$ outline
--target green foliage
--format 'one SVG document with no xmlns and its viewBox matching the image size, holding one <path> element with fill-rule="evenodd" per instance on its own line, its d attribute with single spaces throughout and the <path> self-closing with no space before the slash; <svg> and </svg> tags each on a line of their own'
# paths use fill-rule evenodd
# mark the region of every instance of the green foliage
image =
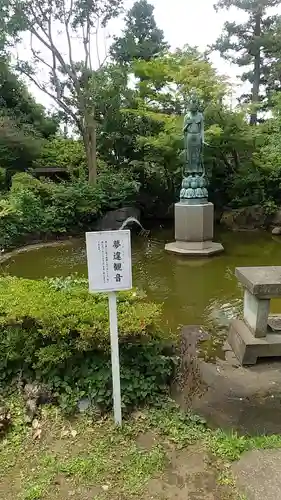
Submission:
<svg viewBox="0 0 281 500">
<path fill-rule="evenodd" d="M 38 156 L 41 144 L 42 144 L 40 137 L 28 126 L 21 126 L 20 124 L 8 117 L 0 115 L 0 158 L 1 166 L 10 171 L 21 171 L 31 167 L 34 159 Z"/>
<path fill-rule="evenodd" d="M 36 335 L 55 341 L 67 339 L 69 350 L 80 350 L 85 351 L 94 347 L 106 348 L 109 344 L 109 334 L 107 307 L 107 295 L 97 294 L 92 295 L 88 293 L 87 280 L 79 280 L 58 282 L 53 280 L 47 281 L 34 281 L 7 277 L 0 280 L 0 288 L 2 295 L 0 299 L 1 317 L 0 322 L 4 325 L 9 325 L 14 318 L 19 326 L 23 327 L 24 321 L 30 322 L 30 326 L 36 327 Z M 147 304 L 144 311 L 143 304 L 138 302 L 140 298 L 136 292 L 120 294 L 119 303 L 119 332 L 120 340 L 127 341 L 130 337 L 141 334 L 143 336 L 158 332 L 154 328 L 159 316 L 159 309 L 153 304 Z M 44 365 L 45 361 L 44 349 L 43 347 L 38 360 L 39 365 Z M 129 307 L 133 304 L 133 308 Z"/>
<path fill-rule="evenodd" d="M 56 132 L 59 123 L 51 117 L 48 117 L 43 107 L 35 102 L 25 86 L 11 70 L 5 59 L 0 60 L 0 164 L 3 168 L 14 171 L 21 171 L 31 167 L 33 161 L 38 156 L 40 148 L 44 139 L 46 139 Z"/>
<path fill-rule="evenodd" d="M 82 138 L 84 144 L 90 183 L 95 184 L 97 177 L 95 98 L 90 89 L 94 63 L 92 59 L 92 54 L 97 55 L 97 64 L 102 67 L 99 57 L 99 38 L 97 34 L 101 27 L 105 28 L 109 21 L 117 17 L 122 9 L 122 0 L 95 0 L 90 5 L 85 1 L 75 0 L 70 4 L 65 0 L 29 0 L 25 1 L 11 0 L 8 8 L 5 0 L 0 0 L 0 12 L 6 12 L 2 18 L 1 27 L 7 38 L 11 38 L 15 34 L 22 36 L 24 32 L 31 37 L 31 57 L 17 58 L 16 68 L 21 74 L 26 76 L 43 92 L 53 99 L 62 115 L 66 124 L 74 126 Z M 62 40 L 66 40 L 68 48 L 65 52 L 61 50 Z M 75 45 L 74 40 L 81 42 L 78 49 Z M 36 51 L 32 46 L 36 39 Z M 45 74 L 45 82 L 41 77 Z M 57 36 L 53 33 L 56 29 Z M 43 66 L 46 71 L 41 71 Z"/>
<path fill-rule="evenodd" d="M 75 171 L 82 172 L 86 172 L 86 159 L 84 146 L 81 140 L 68 139 L 61 137 L 54 137 L 53 139 L 46 141 L 41 149 L 40 153 L 33 164 L 34 167 L 44 167 L 42 168 L 55 167 L 66 168 L 71 172 Z"/>
<path fill-rule="evenodd" d="M 145 0 L 140 0 L 135 2 L 132 8 L 127 13 L 125 21 L 125 28 L 121 37 L 116 37 L 110 51 L 111 55 L 115 61 L 122 64 L 129 63 L 135 59 L 141 59 L 148 61 L 155 57 L 168 48 L 168 44 L 164 40 L 164 32 L 157 27 L 153 13 L 155 8 Z"/>
<path fill-rule="evenodd" d="M 157 209 L 157 217 L 164 213 L 177 196 L 181 179 L 181 171 L 182 163 L 180 154 L 183 147 L 182 132 L 182 120 L 181 116 L 185 109 L 187 97 L 192 89 L 196 88 L 203 102 L 210 101 L 216 103 L 227 90 L 227 85 L 224 79 L 219 77 L 209 61 L 195 49 L 187 47 L 185 49 L 165 54 L 149 61 L 139 60 L 134 62 L 131 69 L 137 78 L 135 91 L 130 95 L 126 95 L 124 106 L 127 102 L 127 108 L 121 110 L 121 130 L 125 130 L 125 142 L 122 138 L 123 149 L 122 154 L 127 164 L 131 165 L 138 180 L 141 184 L 140 193 L 140 202 L 144 208 L 145 213 L 154 216 Z M 104 148 L 106 152 L 111 148 Z M 118 149 L 121 149 L 119 140 Z"/>
<path fill-rule="evenodd" d="M 47 139 L 54 135 L 57 131 L 58 127 L 58 122 L 53 115 L 49 116 L 43 106 L 37 103 L 33 97 L 28 91 L 26 86 L 11 69 L 8 63 L 5 59 L 1 59 L 0 64 L 0 93 L 1 115 L 7 117 L 11 120 L 16 122 L 21 127 L 27 127 L 42 138 Z"/>
<path fill-rule="evenodd" d="M 83 177 L 79 180 L 57 184 L 49 181 L 40 181 L 25 173 L 17 174 L 13 177 L 10 191 L 0 201 L 0 226 L 1 230 L 0 241 L 1 248 L 5 248 L 17 245 L 29 238 L 36 238 L 62 233 L 73 232 L 90 227 L 96 219 L 100 215 L 106 210 L 118 208 L 122 205 L 131 201 L 136 195 L 138 188 L 138 184 L 120 171 L 116 172 L 105 170 L 100 176 L 99 181 L 95 186 L 91 186 Z"/>
<path fill-rule="evenodd" d="M 0 343 L 0 378 L 2 385 L 10 381 L 20 370 L 26 380 L 39 380 L 48 384 L 64 409 L 69 411 L 75 409 L 79 400 L 85 397 L 90 398 L 92 404 L 106 410 L 111 405 L 112 397 L 111 367 L 109 342 L 108 303 L 107 296 L 102 294 L 89 294 L 87 287 L 87 280 L 80 279 L 27 280 L 8 277 L 0 279 L 1 338 Z M 158 322 L 162 309 L 155 304 L 146 302 L 144 298 L 136 292 L 119 293 L 118 300 L 118 315 L 121 368 L 121 381 L 123 405 L 128 408 L 137 406 L 140 402 L 152 400 L 156 393 L 165 391 L 167 382 L 173 372 L 173 362 L 171 356 L 164 352 L 163 339 Z"/>
<path fill-rule="evenodd" d="M 219 429 L 214 433 L 209 435 L 207 440 L 211 450 L 214 455 L 225 460 L 232 461 L 238 460 L 244 452 L 254 449 L 272 449 L 281 447 L 281 440 L 279 435 L 269 435 L 271 436 L 262 435 L 253 437 L 243 436 L 239 436 L 236 432 L 228 433 Z"/>
<path fill-rule="evenodd" d="M 238 23 L 233 21 L 233 15 L 231 10 L 231 19 L 224 24 L 223 32 L 212 49 L 218 50 L 223 57 L 246 70 L 242 75 L 242 80 L 249 82 L 252 86 L 251 96 L 247 95 L 243 96 L 245 101 L 253 103 L 250 107 L 251 119 L 251 124 L 257 124 L 257 111 L 261 108 L 264 97 L 261 92 L 261 86 L 265 85 L 267 94 L 274 88 L 280 88 L 279 58 L 280 46 L 280 36 L 278 36 L 278 31 L 280 32 L 281 19 L 279 15 L 271 15 L 270 8 L 280 5 L 280 0 L 218 0 L 215 7 L 217 9 L 230 9 L 233 7 L 240 10 L 246 15 L 244 23 Z"/>
<path fill-rule="evenodd" d="M 166 436 L 178 447 L 184 447 L 188 445 L 193 444 L 197 441 L 206 439 L 208 435 L 208 430 L 205 420 L 190 412 L 184 413 L 178 410 L 180 409 L 174 404 L 169 403 L 163 404 L 161 409 L 153 409 L 149 411 L 149 421 L 152 426 L 157 428 L 159 433 Z"/>
</svg>

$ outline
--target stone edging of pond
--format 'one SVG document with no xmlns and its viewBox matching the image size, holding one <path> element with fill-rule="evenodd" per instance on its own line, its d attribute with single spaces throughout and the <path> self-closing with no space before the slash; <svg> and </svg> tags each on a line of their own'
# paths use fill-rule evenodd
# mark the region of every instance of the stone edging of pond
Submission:
<svg viewBox="0 0 281 500">
<path fill-rule="evenodd" d="M 42 248 L 50 247 L 54 247 L 64 245 L 70 245 L 77 238 L 67 237 L 64 239 L 53 241 L 40 242 L 23 246 L 5 253 L 0 254 L 0 264 L 2 264 L 8 260 L 21 253 L 22 253 L 34 250 L 38 250 Z"/>
</svg>

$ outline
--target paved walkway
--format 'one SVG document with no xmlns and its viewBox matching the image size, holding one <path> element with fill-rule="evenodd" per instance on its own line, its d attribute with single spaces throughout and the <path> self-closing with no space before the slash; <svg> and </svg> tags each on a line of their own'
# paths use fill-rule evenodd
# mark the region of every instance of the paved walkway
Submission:
<svg viewBox="0 0 281 500">
<path fill-rule="evenodd" d="M 245 493 L 247 500 L 277 500 L 281 499 L 281 450 L 256 450 L 245 453 L 239 461 L 233 465 L 232 469 L 238 488 Z"/>
</svg>

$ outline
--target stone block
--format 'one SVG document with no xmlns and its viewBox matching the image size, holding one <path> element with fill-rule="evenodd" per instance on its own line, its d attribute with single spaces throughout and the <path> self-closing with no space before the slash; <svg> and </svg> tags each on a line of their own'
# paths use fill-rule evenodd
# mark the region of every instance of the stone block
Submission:
<svg viewBox="0 0 281 500">
<path fill-rule="evenodd" d="M 233 320 L 231 324 L 227 341 L 239 361 L 243 365 L 253 365 L 257 363 L 257 358 L 272 357 L 281 357 L 281 334 L 271 333 L 262 338 L 258 338 L 253 336 L 251 331 L 244 321 L 240 320 Z"/>
<path fill-rule="evenodd" d="M 255 337 L 265 337 L 267 333 L 268 318 L 270 309 L 270 299 L 260 299 L 245 289 L 244 294 L 244 320 L 252 332 Z"/>
<path fill-rule="evenodd" d="M 281 266 L 266 266 L 264 267 L 244 267 L 236 268 L 235 273 L 237 278 L 241 283 L 252 295 L 256 295 L 261 299 L 265 299 L 276 298 L 281 297 Z"/>
<path fill-rule="evenodd" d="M 191 205 L 183 203 L 177 203 L 175 206 L 175 237 L 176 241 L 196 242 L 211 241 L 213 238 L 214 214 L 214 207 L 212 203 L 198 204 Z"/>
</svg>

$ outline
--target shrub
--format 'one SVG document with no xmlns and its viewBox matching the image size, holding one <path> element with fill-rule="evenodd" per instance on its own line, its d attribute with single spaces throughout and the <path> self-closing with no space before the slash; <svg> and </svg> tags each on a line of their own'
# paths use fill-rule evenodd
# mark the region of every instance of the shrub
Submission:
<svg viewBox="0 0 281 500">
<path fill-rule="evenodd" d="M 20 371 L 26 380 L 38 380 L 48 384 L 64 407 L 75 407 L 79 399 L 86 396 L 91 398 L 94 404 L 106 409 L 112 402 L 108 314 L 107 295 L 88 293 L 86 280 L 58 279 L 32 281 L 13 277 L 5 277 L 0 280 L 0 323 L 2 331 L 0 342 L 0 379 L 4 385 L 11 381 Z M 144 297 L 135 292 L 119 293 L 118 300 L 118 313 L 123 401 L 124 405 L 131 407 L 145 400 L 150 400 L 165 389 L 168 380 L 172 372 L 173 365 L 171 356 L 164 353 L 164 348 L 158 323 L 162 308 L 154 304 L 146 302 Z"/>
<path fill-rule="evenodd" d="M 40 153 L 36 160 L 34 161 L 33 166 L 46 168 L 51 167 L 67 168 L 71 172 L 77 170 L 82 172 L 87 170 L 86 163 L 85 149 L 81 140 L 77 140 L 60 137 L 54 137 L 53 139 L 46 141 L 41 149 Z"/>
<path fill-rule="evenodd" d="M 30 236 L 43 237 L 50 234 L 57 234 L 67 232 L 76 232 L 80 229 L 90 227 L 99 215 L 106 210 L 118 208 L 123 204 L 129 203 L 135 196 L 138 188 L 138 184 L 128 177 L 124 177 L 121 172 L 115 173 L 106 170 L 101 172 L 99 180 L 96 186 L 92 186 L 85 180 L 81 179 L 71 182 L 57 184 L 53 182 L 36 179 L 26 173 L 19 173 L 13 176 L 10 192 L 0 201 L 0 245 L 4 248 L 16 245 Z"/>
</svg>

